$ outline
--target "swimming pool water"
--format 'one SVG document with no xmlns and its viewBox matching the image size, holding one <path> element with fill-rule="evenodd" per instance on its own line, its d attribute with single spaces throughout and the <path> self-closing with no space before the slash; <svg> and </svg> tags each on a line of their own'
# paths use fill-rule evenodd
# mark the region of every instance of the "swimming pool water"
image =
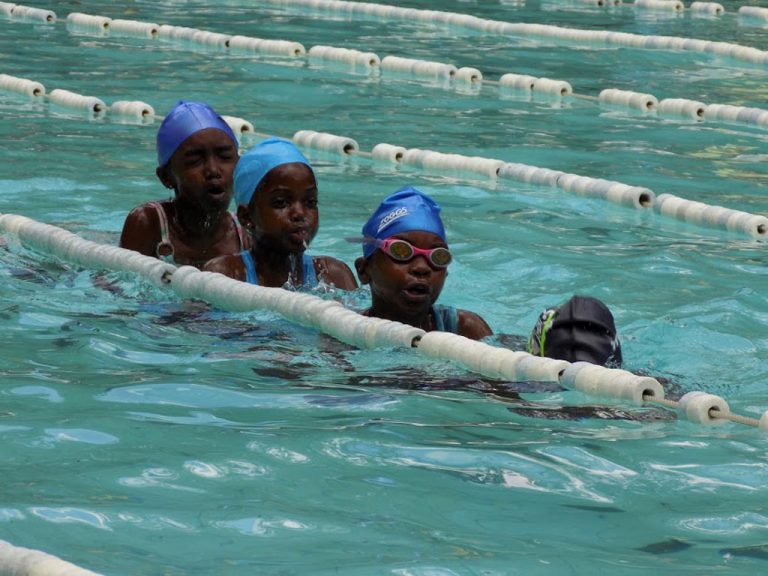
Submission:
<svg viewBox="0 0 768 576">
<path fill-rule="evenodd" d="M 103 574 L 399 574 L 581 574 L 598 569 L 615 574 L 758 573 L 768 558 L 766 435 L 735 423 L 711 428 L 678 421 L 661 409 L 614 404 L 525 382 L 506 386 L 540 409 L 479 391 L 474 375 L 406 350 L 355 350 L 266 312 L 229 314 L 179 299 L 135 277 L 77 267 L 20 246 L 13 236 L 2 235 L 0 255 L 0 369 L 1 539 L 54 554 Z M 311 249 L 353 262 L 360 247 L 346 243 L 384 195 L 409 182 L 440 201 L 455 259 L 441 301 L 481 313 L 497 333 L 527 335 L 541 309 L 580 292 L 605 299 L 616 315 L 627 369 L 670 378 L 670 394 L 699 389 L 725 396 L 734 412 L 757 417 L 768 408 L 766 242 L 552 189 L 506 180 L 462 179 L 308 151 L 320 179 L 321 229 Z M 354 137 L 365 152 L 380 142 L 495 158 L 619 181 L 735 209 L 767 214 L 767 129 L 712 121 L 699 123 L 609 109 L 580 96 L 559 101 L 504 96 L 491 84 L 474 93 L 278 58 L 237 55 L 165 42 L 74 33 L 62 22 L 46 25 L 0 19 L 0 71 L 106 100 L 144 100 L 162 115 L 180 98 L 206 100 L 222 113 L 248 119 L 260 133 L 289 137 L 302 128 Z M 595 96 L 604 88 L 621 88 L 673 98 L 765 108 L 767 69 L 705 54 L 576 46 L 524 37 L 504 37 L 413 22 L 354 21 L 313 10 L 234 0 L 106 3 L 88 1 L 26 4 L 55 10 L 60 18 L 73 11 L 230 33 L 346 47 L 478 67 L 489 80 L 511 71 L 570 81 L 577 95 Z M 21 214 L 106 243 L 116 243 L 126 212 L 165 193 L 154 177 L 154 124 L 145 126 L 91 118 L 0 91 L 0 212 Z M 553 1 L 490 2 L 412 0 L 401 6 L 470 13 L 484 18 L 726 41 L 768 49 L 765 27 L 735 17 L 736 1 L 719 20 L 641 12 L 627 4 L 609 10 Z M 351 305 L 365 305 L 363 290 L 345 297 Z M 580 405 L 604 407 L 581 418 Z M 101 289 L 104 278 L 119 290 Z"/>
</svg>

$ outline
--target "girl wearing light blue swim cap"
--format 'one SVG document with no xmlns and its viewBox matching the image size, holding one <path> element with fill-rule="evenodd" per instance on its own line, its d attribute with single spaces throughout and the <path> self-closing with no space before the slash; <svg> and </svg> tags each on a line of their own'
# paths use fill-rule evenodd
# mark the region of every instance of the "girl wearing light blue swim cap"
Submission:
<svg viewBox="0 0 768 576">
<path fill-rule="evenodd" d="M 235 217 L 228 210 L 233 194 L 233 173 L 238 160 L 238 141 L 229 126 L 211 107 L 204 103 L 180 101 L 166 116 L 157 133 L 158 166 L 155 173 L 165 187 L 174 191 L 174 196 L 169 200 L 145 203 L 131 211 L 124 222 L 120 243 L 122 247 L 178 264 L 185 264 L 200 267 L 211 258 L 239 251 L 248 246 L 247 239 Z"/>
<path fill-rule="evenodd" d="M 208 263 L 204 269 L 208 271 L 219 272 L 236 279 L 258 285 L 272 287 L 315 288 L 321 283 L 345 290 L 358 288 L 354 276 L 348 266 L 339 260 L 326 256 L 311 256 L 305 252 L 317 232 L 319 224 L 318 193 L 314 171 L 308 161 L 292 142 L 277 138 L 268 138 L 258 144 L 241 157 L 234 175 L 234 187 L 238 218 L 251 235 L 251 248 L 230 256 L 222 256 Z"/>
<path fill-rule="evenodd" d="M 405 187 L 385 198 L 362 229 L 363 237 L 352 241 L 362 241 L 364 255 L 356 260 L 355 265 L 360 283 L 370 285 L 372 306 L 362 314 L 401 322 L 429 331 L 447 331 L 477 340 L 492 334 L 490 327 L 480 316 L 472 312 L 436 304 L 444 285 L 452 257 L 447 244 L 445 231 L 440 215 L 440 208 L 435 201 L 415 188 Z"/>
</svg>

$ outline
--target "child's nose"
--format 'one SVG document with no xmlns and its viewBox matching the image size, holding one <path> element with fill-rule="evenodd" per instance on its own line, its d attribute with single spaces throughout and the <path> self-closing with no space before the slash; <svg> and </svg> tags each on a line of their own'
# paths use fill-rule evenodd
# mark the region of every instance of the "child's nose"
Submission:
<svg viewBox="0 0 768 576">
<path fill-rule="evenodd" d="M 432 269 L 427 261 L 426 256 L 422 255 L 416 255 L 410 262 L 410 270 L 411 274 L 418 276 L 423 276 L 431 274 Z"/>
<path fill-rule="evenodd" d="M 307 219 L 307 211 L 304 206 L 302 202 L 296 202 L 291 205 L 290 217 L 294 221 L 301 221 Z"/>
<path fill-rule="evenodd" d="M 207 178 L 216 178 L 220 176 L 222 172 L 220 165 L 217 159 L 213 156 L 208 156 L 205 161 L 205 174 Z"/>
</svg>

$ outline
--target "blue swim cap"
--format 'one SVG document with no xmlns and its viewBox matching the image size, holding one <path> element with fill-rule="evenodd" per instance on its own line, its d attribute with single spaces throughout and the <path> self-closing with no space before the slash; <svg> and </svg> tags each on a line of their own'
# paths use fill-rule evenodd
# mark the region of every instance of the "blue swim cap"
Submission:
<svg viewBox="0 0 768 576">
<path fill-rule="evenodd" d="M 274 168 L 288 163 L 301 163 L 313 170 L 308 160 L 292 142 L 287 140 L 272 137 L 262 141 L 240 157 L 234 173 L 234 196 L 237 205 L 248 206 L 256 189 L 268 172 Z"/>
<path fill-rule="evenodd" d="M 238 141 L 228 124 L 207 104 L 200 102 L 179 101 L 165 117 L 157 133 L 157 149 L 159 166 L 165 166 L 182 143 L 198 131 L 210 128 L 214 128 L 224 131 L 232 140 L 237 149 Z"/>
<path fill-rule="evenodd" d="M 415 188 L 409 186 L 401 189 L 385 198 L 361 230 L 366 238 L 385 239 L 399 233 L 414 231 L 421 231 L 433 233 L 446 242 L 445 231 L 440 216 L 440 207 L 435 201 Z M 367 258 L 375 251 L 376 245 L 369 243 L 363 243 L 363 254 Z"/>
</svg>

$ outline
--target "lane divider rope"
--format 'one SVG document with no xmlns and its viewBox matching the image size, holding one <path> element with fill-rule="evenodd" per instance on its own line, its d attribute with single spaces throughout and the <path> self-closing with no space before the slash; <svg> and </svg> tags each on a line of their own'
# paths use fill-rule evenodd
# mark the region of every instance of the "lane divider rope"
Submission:
<svg viewBox="0 0 768 576">
<path fill-rule="evenodd" d="M 6 574 L 16 576 L 100 576 L 99 574 L 75 565 L 50 554 L 37 550 L 16 546 L 4 540 L 0 540 L 0 574 Z"/>
<path fill-rule="evenodd" d="M 341 303 L 311 294 L 258 286 L 232 279 L 219 273 L 203 272 L 191 266 L 178 267 L 130 250 L 86 240 L 66 230 L 14 214 L 1 214 L 0 231 L 16 235 L 21 242 L 45 253 L 87 268 L 103 268 L 136 274 L 163 288 L 169 288 L 182 298 L 203 300 L 223 309 L 233 311 L 270 310 L 295 323 L 317 329 L 343 342 L 359 348 L 406 347 L 431 358 L 455 362 L 468 370 L 490 378 L 514 381 L 542 381 L 558 383 L 567 389 L 580 391 L 589 396 L 603 397 L 637 405 L 651 403 L 676 409 L 679 417 L 700 424 L 709 425 L 728 420 L 768 430 L 768 410 L 758 420 L 731 414 L 727 402 L 718 396 L 699 391 L 688 392 L 678 402 L 667 400 L 661 383 L 654 378 L 583 362 L 571 363 L 498 347 L 446 332 L 429 332 L 398 322 L 365 316 L 344 307 Z"/>
<path fill-rule="evenodd" d="M 567 81 L 514 73 L 503 74 L 498 81 L 484 79 L 482 71 L 471 67 L 458 68 L 451 64 L 388 55 L 382 59 L 373 52 L 327 46 L 312 46 L 308 52 L 301 43 L 282 40 L 267 40 L 242 36 L 233 36 L 191 28 L 123 20 L 113 20 L 108 17 L 71 12 L 66 19 L 68 30 L 103 35 L 117 26 L 118 31 L 177 43 L 182 42 L 235 52 L 241 51 L 295 57 L 306 56 L 309 64 L 344 64 L 353 73 L 384 74 L 389 77 L 407 76 L 430 82 L 437 86 L 452 87 L 461 92 L 477 93 L 482 84 L 498 86 L 500 95 L 528 97 L 534 95 L 562 98 L 571 96 L 592 101 L 592 96 L 574 93 L 572 86 Z M 768 110 L 719 104 L 709 104 L 678 98 L 670 98 L 659 101 L 655 96 L 608 88 L 601 91 L 597 99 L 600 104 L 641 110 L 662 117 L 693 121 L 709 121 L 739 123 L 768 127 Z M 687 39 L 680 39 L 689 42 L 700 42 Z"/>
<path fill-rule="evenodd" d="M 309 130 L 299 130 L 291 138 L 299 146 L 337 155 L 370 157 L 376 161 L 394 165 L 404 165 L 424 171 L 459 176 L 472 174 L 493 180 L 500 178 L 553 187 L 578 195 L 598 198 L 629 207 L 646 209 L 651 207 L 657 214 L 693 224 L 745 234 L 754 238 L 768 237 L 768 217 L 761 215 L 688 200 L 671 194 L 658 195 L 648 188 L 629 185 L 616 181 L 590 177 L 518 163 L 512 163 L 497 159 L 444 153 L 432 150 L 412 149 L 386 143 L 377 144 L 371 152 L 363 152 L 354 138 Z M 51 103 L 87 112 L 94 117 L 101 116 L 108 112 L 139 123 L 151 123 L 155 117 L 153 108 L 142 101 L 118 101 L 109 106 L 97 98 L 84 96 L 66 90 L 54 89 L 49 96 Z M 45 87 L 35 81 L 0 74 L 0 87 L 34 97 L 45 96 Z M 223 116 L 238 137 L 257 134 L 252 124 L 246 120 L 232 116 Z"/>
</svg>

